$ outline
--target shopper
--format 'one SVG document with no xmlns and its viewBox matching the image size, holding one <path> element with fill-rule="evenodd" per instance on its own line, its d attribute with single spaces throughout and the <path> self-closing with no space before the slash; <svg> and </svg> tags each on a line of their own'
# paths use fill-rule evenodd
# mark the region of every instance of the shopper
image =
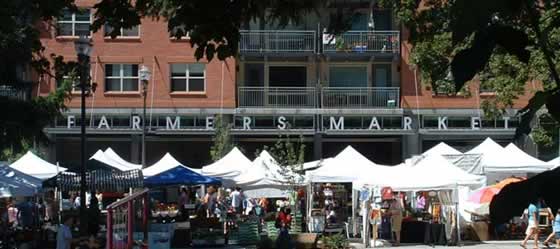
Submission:
<svg viewBox="0 0 560 249">
<path fill-rule="evenodd" d="M 241 214 L 242 212 L 243 197 L 241 192 L 241 188 L 239 187 L 235 187 L 234 191 L 230 194 L 232 208 L 234 209 L 237 214 Z"/>
<path fill-rule="evenodd" d="M 70 249 L 71 247 L 72 239 L 72 235 L 71 228 L 74 224 L 74 218 L 71 216 L 67 216 L 63 218 L 63 222 L 59 227 L 57 233 L 57 238 L 56 249 Z"/>
<path fill-rule="evenodd" d="M 27 197 L 25 201 L 19 204 L 18 209 L 17 207 L 18 213 L 18 224 L 19 224 L 24 228 L 32 228 L 35 224 L 35 222 L 37 214 L 37 209 L 35 205 L 32 201 L 30 197 Z"/>
<path fill-rule="evenodd" d="M 521 244 L 521 247 L 526 248 L 526 246 L 528 241 L 532 236 L 535 241 L 535 249 L 539 248 L 538 242 L 539 234 L 538 223 L 539 225 L 539 211 L 541 207 L 541 204 L 542 200 L 540 197 L 538 200 L 530 204 L 528 208 L 528 224 L 525 238 Z"/>
<path fill-rule="evenodd" d="M 91 196 L 90 204 L 87 211 L 88 215 L 89 222 L 88 223 L 88 233 L 90 236 L 97 237 L 98 233 L 100 229 L 100 223 L 101 213 L 99 209 L 98 201 L 96 196 L 93 192 L 90 196 Z"/>
<path fill-rule="evenodd" d="M 181 187 L 180 193 L 179 204 L 179 210 L 182 217 L 182 218 L 186 218 L 188 214 L 187 209 L 187 205 L 189 204 L 189 200 L 190 196 L 188 189 L 185 187 Z"/>
<path fill-rule="evenodd" d="M 560 248 L 560 209 L 558 209 L 555 216 L 553 218 L 553 231 L 544 242 L 545 247 L 549 247 L 549 243 L 552 239 L 556 237 L 556 248 Z"/>
<path fill-rule="evenodd" d="M 395 196 L 390 205 L 389 212 L 390 217 L 391 215 L 391 230 L 394 234 L 395 236 L 395 246 L 399 246 L 400 244 L 400 237 L 402 224 L 403 214 L 403 209 L 402 200 L 397 196 Z"/>
<path fill-rule="evenodd" d="M 276 248 L 284 248 L 288 249 L 293 248 L 293 247 L 289 233 L 289 231 L 291 224 L 292 219 L 291 214 L 291 210 L 290 208 L 282 207 L 278 213 L 276 220 L 275 225 L 279 230 L 279 234 L 276 243 Z"/>
</svg>

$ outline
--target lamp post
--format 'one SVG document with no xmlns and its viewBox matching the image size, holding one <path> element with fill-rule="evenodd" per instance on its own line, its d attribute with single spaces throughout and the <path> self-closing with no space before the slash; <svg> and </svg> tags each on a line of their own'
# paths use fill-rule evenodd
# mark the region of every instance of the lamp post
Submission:
<svg viewBox="0 0 560 249">
<path fill-rule="evenodd" d="M 92 50 L 92 46 L 89 38 L 82 36 L 75 43 L 75 50 L 78 56 L 79 70 L 79 76 L 81 95 L 81 120 L 80 124 L 81 128 L 81 157 L 80 180 L 80 206 L 79 210 L 80 224 L 80 234 L 85 235 L 87 234 L 87 226 L 86 201 L 86 124 L 86 105 L 85 100 L 89 87 L 88 80 L 89 82 L 90 55 Z"/>
<path fill-rule="evenodd" d="M 151 72 L 150 72 L 149 68 L 143 65 L 139 71 L 139 78 L 142 83 L 143 106 L 142 129 L 142 157 L 141 161 L 142 165 L 142 169 L 146 167 L 146 146 L 145 142 L 146 130 L 146 108 L 147 90 L 147 86 L 151 76 Z"/>
</svg>

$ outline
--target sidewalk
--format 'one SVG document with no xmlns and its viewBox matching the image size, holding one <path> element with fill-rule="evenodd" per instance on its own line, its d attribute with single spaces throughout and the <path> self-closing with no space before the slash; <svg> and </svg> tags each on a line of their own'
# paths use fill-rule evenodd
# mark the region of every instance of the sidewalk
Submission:
<svg viewBox="0 0 560 249">
<path fill-rule="evenodd" d="M 519 245 L 521 241 L 487 241 L 483 243 L 477 243 L 468 241 L 463 243 L 463 245 L 459 247 L 455 247 L 439 246 L 432 247 L 428 245 L 422 245 L 416 244 L 412 245 L 402 244 L 398 247 L 376 247 L 379 248 L 395 248 L 418 249 L 422 249 L 445 248 L 450 248 L 450 249 L 454 248 L 477 249 L 523 249 Z M 351 243 L 351 246 L 356 249 L 365 249 L 364 244 L 356 243 Z M 526 248 L 532 249 L 534 244 L 530 241 Z M 545 248 L 541 241 L 539 244 L 540 248 Z M 551 245 L 550 248 L 555 249 L 555 245 Z"/>
</svg>

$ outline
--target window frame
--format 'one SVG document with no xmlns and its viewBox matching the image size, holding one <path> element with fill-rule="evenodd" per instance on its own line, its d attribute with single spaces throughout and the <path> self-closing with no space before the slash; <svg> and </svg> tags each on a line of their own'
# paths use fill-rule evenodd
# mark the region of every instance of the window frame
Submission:
<svg viewBox="0 0 560 249">
<path fill-rule="evenodd" d="M 124 36 L 123 34 L 125 29 L 121 27 L 120 30 L 120 35 L 116 36 L 116 39 L 139 39 L 141 36 L 141 26 L 140 24 L 135 26 L 138 28 L 138 34 L 135 36 Z M 104 24 L 103 28 L 104 36 L 105 39 L 111 39 L 111 37 L 112 36 L 108 35 L 107 28 L 107 24 Z"/>
<path fill-rule="evenodd" d="M 169 63 L 169 81 L 170 85 L 171 93 L 183 93 L 202 94 L 206 93 L 207 85 L 206 76 L 207 76 L 206 72 L 206 68 L 207 64 L 205 63 Z M 203 91 L 190 91 L 190 79 L 203 80 Z M 198 76 L 190 76 L 190 71 L 191 65 L 196 65 L 198 64 L 203 66 L 203 72 L 202 70 L 203 75 L 202 77 Z M 173 72 L 172 65 L 186 65 L 186 70 L 184 76 L 173 76 Z M 184 91 L 180 90 L 175 90 L 173 87 L 173 80 L 184 80 L 185 85 L 186 87 Z"/>
<path fill-rule="evenodd" d="M 89 21 L 77 21 L 76 18 L 76 12 L 73 12 L 67 9 L 66 9 L 62 11 L 69 11 L 71 14 L 71 20 L 64 20 L 64 19 L 60 17 L 56 19 L 57 30 L 56 31 L 56 37 L 79 37 L 76 33 L 76 24 L 88 24 L 90 28 L 89 33 L 87 36 L 89 39 L 92 35 L 91 27 L 92 21 L 92 13 L 91 8 L 83 8 L 79 11 L 88 11 Z M 69 35 L 60 35 L 59 32 L 59 25 L 62 24 L 71 24 L 72 26 L 71 30 L 73 34 Z"/>
<path fill-rule="evenodd" d="M 105 93 L 139 93 L 140 91 L 140 79 L 139 75 L 135 76 L 124 76 L 124 65 L 136 65 L 139 69 L 140 65 L 139 64 L 131 63 L 105 63 L 104 66 L 105 73 L 104 78 L 105 83 L 104 86 Z M 137 81 L 137 90 L 135 90 L 127 91 L 123 90 L 123 84 L 125 79 L 136 79 Z M 119 76 L 107 76 L 107 65 L 119 65 Z M 107 84 L 108 86 L 108 79 L 119 79 L 120 84 L 119 89 L 121 90 L 106 90 L 108 89 Z"/>
</svg>

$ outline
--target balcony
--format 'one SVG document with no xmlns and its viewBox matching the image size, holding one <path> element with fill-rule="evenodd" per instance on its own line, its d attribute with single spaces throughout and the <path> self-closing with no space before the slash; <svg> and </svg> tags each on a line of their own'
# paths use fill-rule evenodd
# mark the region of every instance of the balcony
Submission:
<svg viewBox="0 0 560 249">
<path fill-rule="evenodd" d="M 313 87 L 238 87 L 238 106 L 242 108 L 315 108 L 317 103 L 317 90 Z"/>
<path fill-rule="evenodd" d="M 334 37 L 327 35 L 323 38 L 323 51 L 325 54 L 338 53 L 350 53 L 354 54 L 377 53 L 398 54 L 400 47 L 400 31 L 350 31 Z"/>
<path fill-rule="evenodd" d="M 238 87 L 238 107 L 243 108 L 306 108 L 310 109 L 315 108 L 338 109 L 367 109 L 386 108 L 390 109 L 399 108 L 400 102 L 400 87 L 324 87 L 320 89 L 313 87 Z M 320 92 L 321 98 L 318 98 Z"/>
<path fill-rule="evenodd" d="M 296 31 L 274 30 L 270 31 L 264 30 L 244 30 L 240 32 L 240 43 L 239 45 L 241 54 L 259 54 L 263 53 L 278 54 L 285 54 L 298 53 L 311 54 L 316 52 L 316 31 Z"/>
<path fill-rule="evenodd" d="M 11 85 L 0 85 L 0 96 L 3 97 L 7 97 L 13 99 L 25 101 L 29 99 L 30 98 L 29 93 L 29 91 L 25 89 L 20 89 L 15 87 Z"/>
<path fill-rule="evenodd" d="M 400 100 L 400 87 L 324 87 L 322 90 L 322 94 L 321 105 L 323 108 L 332 109 L 344 108 L 353 109 L 380 108 L 398 108 Z"/>
</svg>

